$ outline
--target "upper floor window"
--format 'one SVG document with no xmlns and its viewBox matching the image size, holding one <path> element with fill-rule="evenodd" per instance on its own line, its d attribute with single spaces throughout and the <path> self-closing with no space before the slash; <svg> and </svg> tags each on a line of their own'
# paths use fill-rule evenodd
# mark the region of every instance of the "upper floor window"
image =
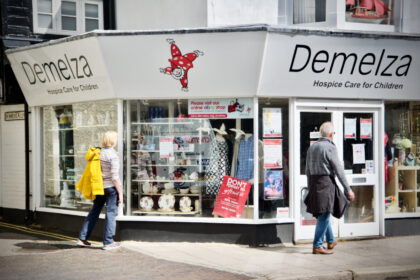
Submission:
<svg viewBox="0 0 420 280">
<path fill-rule="evenodd" d="M 34 33 L 49 33 L 69 35 L 73 35 L 97 29 L 103 29 L 103 5 L 102 0 L 33 0 L 34 18 Z"/>
<path fill-rule="evenodd" d="M 293 0 L 293 24 L 315 23 L 316 22 L 326 22 L 326 0 Z"/>
</svg>

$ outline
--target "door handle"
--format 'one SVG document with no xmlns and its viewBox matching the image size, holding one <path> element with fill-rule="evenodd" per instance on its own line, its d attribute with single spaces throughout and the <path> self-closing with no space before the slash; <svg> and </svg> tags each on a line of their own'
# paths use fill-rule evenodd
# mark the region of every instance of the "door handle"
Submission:
<svg viewBox="0 0 420 280">
<path fill-rule="evenodd" d="M 367 178 L 365 177 L 355 177 L 353 178 L 352 179 L 352 183 L 365 183 L 367 182 Z"/>
</svg>

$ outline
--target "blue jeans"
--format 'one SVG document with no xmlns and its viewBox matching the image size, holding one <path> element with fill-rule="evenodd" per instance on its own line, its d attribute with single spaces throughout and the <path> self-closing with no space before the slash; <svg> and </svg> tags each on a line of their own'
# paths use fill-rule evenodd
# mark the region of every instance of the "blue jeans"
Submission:
<svg viewBox="0 0 420 280">
<path fill-rule="evenodd" d="M 118 193 L 115 187 L 109 188 L 104 188 L 104 195 L 97 195 L 94 201 L 93 206 L 85 220 L 79 235 L 79 239 L 84 241 L 88 239 L 92 231 L 98 220 L 100 214 L 105 203 L 106 203 L 106 213 L 104 229 L 103 240 L 103 244 L 106 245 L 112 244 L 114 242 L 113 237 L 115 236 L 116 228 L 116 218 L 118 211 Z"/>
<path fill-rule="evenodd" d="M 333 243 L 334 241 L 334 237 L 330 222 L 330 214 L 331 213 L 328 212 L 321 214 L 317 219 L 313 244 L 313 248 L 319 248 L 323 246 L 324 238 L 325 236 L 328 243 Z"/>
</svg>

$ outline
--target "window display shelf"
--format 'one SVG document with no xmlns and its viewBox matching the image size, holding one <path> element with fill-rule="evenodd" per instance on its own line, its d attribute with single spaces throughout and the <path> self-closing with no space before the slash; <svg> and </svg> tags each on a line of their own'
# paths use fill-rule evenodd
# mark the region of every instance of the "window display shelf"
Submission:
<svg viewBox="0 0 420 280">
<path fill-rule="evenodd" d="M 403 165 L 399 166 L 395 169 L 400 170 L 420 170 L 420 166 L 401 166 Z"/>
<path fill-rule="evenodd" d="M 144 152 L 142 153 L 149 152 L 153 153 L 157 152 L 156 153 L 160 152 L 160 150 L 131 150 L 131 152 Z M 173 153 L 187 153 L 191 154 L 192 153 L 199 154 L 198 152 L 186 151 L 173 151 Z"/>
<path fill-rule="evenodd" d="M 142 167 L 200 167 L 200 165 L 183 165 L 169 164 L 163 165 L 165 164 L 157 164 L 155 165 L 142 165 Z M 137 168 L 140 166 L 137 164 L 135 164 L 130 166 L 133 168 Z"/>
<path fill-rule="evenodd" d="M 56 129 L 51 129 L 45 130 L 49 132 L 65 131 L 72 131 L 76 129 L 74 128 L 58 128 Z"/>
<path fill-rule="evenodd" d="M 116 125 L 110 124 L 99 124 L 97 125 L 92 125 L 82 126 L 78 126 L 74 129 L 83 129 L 94 128 L 109 127 L 116 127 Z"/>
<path fill-rule="evenodd" d="M 184 196 L 199 197 L 200 195 L 200 193 L 195 194 L 191 193 L 181 194 L 183 193 L 143 193 L 143 192 L 139 194 L 142 196 L 159 196 L 167 194 L 172 194 L 174 196 L 182 196 L 180 197 Z M 138 192 L 137 193 L 138 195 Z"/>
<path fill-rule="evenodd" d="M 132 212 L 132 214 L 137 215 L 177 215 L 192 216 L 196 215 L 200 213 L 200 211 L 181 212 L 182 211 L 148 211 L 140 210 L 136 210 Z"/>
<path fill-rule="evenodd" d="M 72 131 L 80 129 L 90 129 L 95 128 L 95 129 L 99 128 L 116 127 L 116 125 L 115 125 L 109 124 L 111 125 L 96 125 L 80 126 L 67 128 L 63 128 L 51 129 L 45 130 L 50 132 L 65 131 Z"/>
<path fill-rule="evenodd" d="M 67 182 L 76 182 L 76 180 L 72 179 L 48 179 L 46 180 L 52 181 Z"/>
<path fill-rule="evenodd" d="M 70 205 L 65 206 L 61 206 L 57 204 L 48 204 L 48 207 L 56 208 L 65 209 L 70 209 L 75 210 L 79 208 L 75 206 L 68 206 Z"/>
<path fill-rule="evenodd" d="M 147 125 L 192 125 L 195 123 L 193 122 L 134 122 L 133 121 L 132 126 Z"/>
<path fill-rule="evenodd" d="M 386 185 L 386 213 L 399 213 L 402 215 L 409 213 L 420 213 L 419 204 L 420 206 L 420 190 L 417 188 L 420 181 L 420 166 L 408 166 L 396 165 L 394 166 L 390 166 L 388 170 L 389 174 L 389 181 Z"/>
<path fill-rule="evenodd" d="M 167 180 L 165 179 L 161 180 L 163 179 L 156 180 L 158 179 L 148 180 L 144 180 L 134 179 L 131 181 L 136 182 L 142 182 L 140 183 L 149 182 L 166 182 L 183 183 L 194 183 L 198 181 L 192 180 L 173 180 L 169 179 Z"/>
<path fill-rule="evenodd" d="M 79 156 L 72 154 L 74 155 L 69 154 L 71 155 L 49 155 L 49 157 L 77 157 Z"/>
</svg>

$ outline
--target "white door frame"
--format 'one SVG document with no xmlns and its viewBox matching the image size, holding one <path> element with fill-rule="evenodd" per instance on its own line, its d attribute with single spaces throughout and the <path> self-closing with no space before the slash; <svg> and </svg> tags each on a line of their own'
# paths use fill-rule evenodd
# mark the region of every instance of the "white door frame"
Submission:
<svg viewBox="0 0 420 280">
<path fill-rule="evenodd" d="M 300 99 L 292 98 L 290 101 L 291 105 L 291 109 L 290 113 L 293 119 L 293 123 L 291 131 L 294 141 L 290 143 L 300 143 L 300 127 L 299 123 L 300 117 L 299 115 L 301 111 L 308 111 L 329 112 L 328 108 L 338 108 L 342 111 L 374 111 L 377 119 L 377 142 L 379 145 L 377 156 L 374 157 L 378 162 L 377 166 L 378 178 L 376 205 L 377 205 L 376 214 L 379 230 L 379 235 L 383 236 L 385 234 L 384 223 L 384 199 L 385 195 L 384 188 L 384 126 L 384 105 L 383 101 L 346 100 L 328 100 Z M 300 223 L 300 212 L 301 202 L 300 204 L 301 179 L 299 179 L 300 173 L 300 162 L 299 158 L 300 152 L 300 145 L 293 144 L 290 148 L 293 154 L 293 173 L 292 186 L 294 199 L 293 203 L 295 223 L 294 224 L 294 241 L 314 238 L 313 237 L 314 226 L 307 226 L 303 228 Z M 333 227 L 337 233 L 334 219 L 333 221 Z"/>
</svg>

